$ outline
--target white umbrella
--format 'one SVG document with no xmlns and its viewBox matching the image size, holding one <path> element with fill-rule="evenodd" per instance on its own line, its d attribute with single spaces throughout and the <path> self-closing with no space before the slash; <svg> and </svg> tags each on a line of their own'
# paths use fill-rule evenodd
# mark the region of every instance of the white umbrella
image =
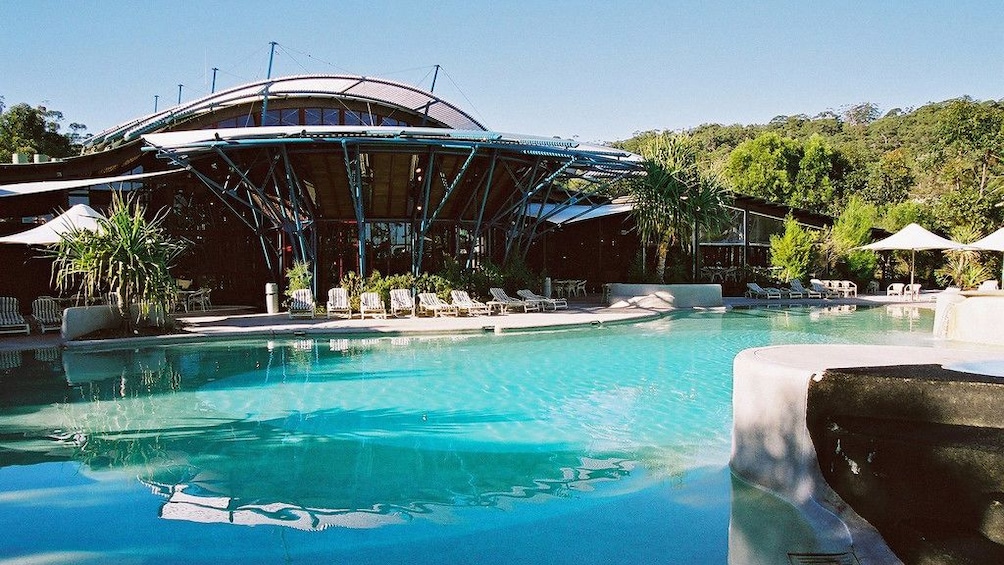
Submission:
<svg viewBox="0 0 1004 565">
<path fill-rule="evenodd" d="M 857 248 L 876 251 L 883 250 L 911 250 L 911 272 L 910 285 L 914 284 L 915 255 L 917 250 L 950 249 L 963 249 L 967 247 L 953 241 L 939 236 L 927 230 L 915 223 L 911 223 L 894 234 L 886 238 Z"/>
<path fill-rule="evenodd" d="M 968 245 L 967 247 L 976 248 L 981 250 L 996 251 L 1004 252 L 1004 226 L 993 233 Z M 1002 264 L 1002 283 L 1004 283 L 1004 264 Z"/>
<path fill-rule="evenodd" d="M 39 245 L 46 245 L 60 242 L 60 235 L 74 228 L 87 229 L 95 232 L 98 228 L 98 220 L 103 219 L 102 215 L 90 207 L 84 204 L 77 204 L 62 214 L 41 225 L 23 232 L 0 238 L 0 243 Z"/>
</svg>

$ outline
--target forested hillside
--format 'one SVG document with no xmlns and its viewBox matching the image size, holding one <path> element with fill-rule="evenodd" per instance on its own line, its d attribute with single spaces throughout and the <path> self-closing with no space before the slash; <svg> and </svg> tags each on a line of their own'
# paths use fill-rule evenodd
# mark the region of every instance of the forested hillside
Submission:
<svg viewBox="0 0 1004 565">
<path fill-rule="evenodd" d="M 912 221 L 949 234 L 969 227 L 984 235 L 1004 224 L 1004 101 L 980 101 L 965 97 L 910 109 L 894 108 L 883 113 L 873 104 L 862 104 L 844 109 L 839 113 L 829 111 L 814 115 L 779 116 L 764 125 L 704 125 L 672 135 L 684 135 L 699 147 L 699 165 L 707 172 L 718 173 L 734 191 L 838 217 L 853 195 L 875 206 L 879 224 L 893 231 Z M 618 144 L 627 149 L 636 151 L 652 139 L 667 132 L 646 131 Z"/>
</svg>

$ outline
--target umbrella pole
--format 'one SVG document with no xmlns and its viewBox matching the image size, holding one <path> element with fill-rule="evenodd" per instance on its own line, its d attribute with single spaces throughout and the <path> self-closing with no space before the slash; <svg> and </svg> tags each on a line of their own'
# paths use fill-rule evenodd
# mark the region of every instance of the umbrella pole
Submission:
<svg viewBox="0 0 1004 565">
<path fill-rule="evenodd" d="M 916 250 L 911 249 L 911 272 L 910 287 L 910 291 L 911 301 L 914 297 L 913 292 L 914 285 L 915 263 L 915 258 Z"/>
</svg>

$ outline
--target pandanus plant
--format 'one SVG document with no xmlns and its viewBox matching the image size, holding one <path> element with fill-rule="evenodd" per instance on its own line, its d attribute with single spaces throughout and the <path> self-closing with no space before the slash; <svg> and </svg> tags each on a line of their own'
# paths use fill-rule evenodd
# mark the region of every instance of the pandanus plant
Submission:
<svg viewBox="0 0 1004 565">
<path fill-rule="evenodd" d="M 188 241 L 171 237 L 163 226 L 168 210 L 162 209 L 151 219 L 147 219 L 145 206 L 138 202 L 135 192 L 125 196 L 115 191 L 107 217 L 98 220 L 98 226 L 95 231 L 79 228 L 72 229 L 62 235 L 60 241 L 50 248 L 49 253 L 53 258 L 53 276 L 58 291 L 80 291 L 90 300 L 104 292 L 110 292 L 116 299 L 116 306 L 129 333 L 133 327 L 131 308 L 134 303 L 140 307 L 140 315 L 148 315 L 151 307 L 158 306 L 169 312 L 176 297 L 176 282 L 170 271 L 175 261 L 188 246 Z"/>
</svg>

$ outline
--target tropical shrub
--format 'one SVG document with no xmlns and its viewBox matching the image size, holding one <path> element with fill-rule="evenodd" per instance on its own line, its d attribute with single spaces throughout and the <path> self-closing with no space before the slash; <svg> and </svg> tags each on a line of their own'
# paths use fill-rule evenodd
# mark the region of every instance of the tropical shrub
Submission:
<svg viewBox="0 0 1004 565">
<path fill-rule="evenodd" d="M 813 260 L 813 250 L 815 242 L 815 236 L 805 229 L 792 217 L 788 216 L 785 221 L 785 229 L 783 235 L 770 235 L 771 265 L 777 269 L 776 277 L 782 281 L 801 280 L 805 279 Z"/>
<path fill-rule="evenodd" d="M 58 242 L 47 253 L 54 258 L 52 269 L 58 291 L 81 291 L 89 298 L 94 298 L 105 292 L 112 292 L 117 299 L 116 306 L 125 324 L 126 330 L 131 332 L 134 324 L 131 312 L 132 304 L 139 305 L 139 316 L 135 322 L 150 315 L 152 306 L 170 312 L 176 298 L 177 284 L 170 270 L 177 258 L 188 246 L 187 240 L 170 238 L 163 225 L 168 210 L 162 209 L 148 221 L 146 217 L 146 208 L 138 202 L 134 192 L 125 197 L 119 192 L 114 192 L 107 217 L 98 220 L 96 232 L 76 227 L 63 234 Z M 157 322 L 168 323 L 167 317 L 157 316 Z"/>
</svg>

